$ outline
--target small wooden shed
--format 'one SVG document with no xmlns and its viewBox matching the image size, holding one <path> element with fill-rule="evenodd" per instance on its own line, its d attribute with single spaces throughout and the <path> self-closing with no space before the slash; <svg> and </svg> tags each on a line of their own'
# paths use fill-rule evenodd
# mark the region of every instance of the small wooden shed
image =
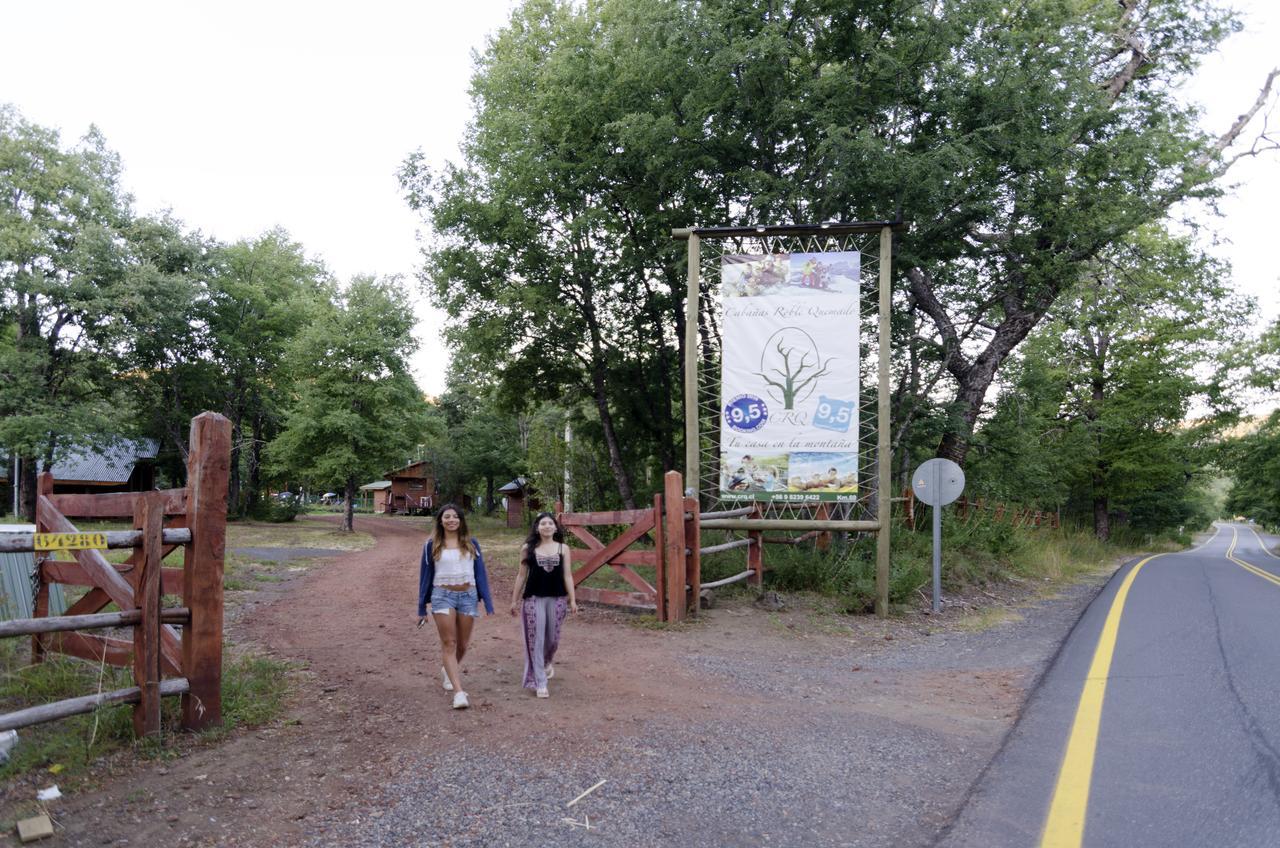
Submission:
<svg viewBox="0 0 1280 848">
<path fill-rule="evenodd" d="M 372 508 L 374 513 L 385 513 L 386 511 L 388 496 L 392 486 L 391 481 L 383 480 L 367 484 L 358 488 L 361 493 L 370 493 L 372 496 Z M 361 494 L 362 500 L 365 495 Z"/>
<path fill-rule="evenodd" d="M 532 498 L 535 491 L 526 477 L 518 477 L 496 490 L 497 493 L 506 499 L 506 509 L 507 517 L 506 524 L 508 528 L 525 528 L 529 519 L 525 512 L 538 508 L 537 500 Z"/>
</svg>

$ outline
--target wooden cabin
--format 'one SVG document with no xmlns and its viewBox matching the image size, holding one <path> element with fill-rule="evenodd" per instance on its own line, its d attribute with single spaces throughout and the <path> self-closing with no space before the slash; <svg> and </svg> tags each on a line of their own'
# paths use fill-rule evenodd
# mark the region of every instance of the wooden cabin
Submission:
<svg viewBox="0 0 1280 848">
<path fill-rule="evenodd" d="M 434 474 L 429 462 L 422 460 L 408 465 L 391 472 L 387 476 L 392 485 L 388 491 L 385 512 L 393 514 L 430 514 L 435 507 L 436 485 Z"/>
<path fill-rule="evenodd" d="M 155 488 L 156 459 L 160 444 L 156 439 L 120 440 L 106 449 L 98 450 L 71 448 L 49 468 L 42 465 L 41 471 L 53 471 L 55 494 L 94 494 L 149 491 Z"/>
</svg>

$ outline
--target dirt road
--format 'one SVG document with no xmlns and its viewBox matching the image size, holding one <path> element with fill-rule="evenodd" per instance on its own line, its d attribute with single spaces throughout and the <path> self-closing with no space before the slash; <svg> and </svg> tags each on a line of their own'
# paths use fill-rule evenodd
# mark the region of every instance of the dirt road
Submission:
<svg viewBox="0 0 1280 848">
<path fill-rule="evenodd" d="M 567 622 L 551 700 L 539 701 L 520 688 L 520 630 L 504 610 L 514 571 L 513 546 L 487 550 L 499 616 L 480 619 L 463 672 L 474 708 L 453 712 L 438 680 L 438 647 L 430 628 L 416 629 L 417 561 L 424 533 L 418 523 L 360 517 L 357 528 L 376 536 L 374 549 L 337 557 L 237 615 L 230 634 L 304 666 L 285 720 L 173 758 L 131 765 L 95 792 L 77 793 L 57 806 L 61 845 L 448 845 L 537 844 L 928 845 L 954 811 L 1014 720 L 1026 691 L 1092 591 L 1087 586 L 1029 609 L 1021 618 L 979 633 L 919 615 L 888 622 L 817 614 L 811 607 L 766 613 L 743 598 L 678 629 L 645 628 L 624 614 L 592 609 Z M 607 782 L 572 809 L 565 803 L 602 779 Z"/>
</svg>

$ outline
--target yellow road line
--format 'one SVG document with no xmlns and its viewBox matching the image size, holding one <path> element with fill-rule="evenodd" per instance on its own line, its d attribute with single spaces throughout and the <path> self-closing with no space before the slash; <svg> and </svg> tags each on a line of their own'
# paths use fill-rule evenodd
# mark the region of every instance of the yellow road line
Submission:
<svg viewBox="0 0 1280 848">
<path fill-rule="evenodd" d="M 1275 559 L 1280 559 L 1280 557 L 1273 553 L 1268 549 L 1266 544 L 1254 527 L 1250 526 L 1250 530 L 1258 541 L 1261 548 L 1265 554 Z"/>
<path fill-rule="evenodd" d="M 1238 535 L 1235 527 L 1233 525 L 1233 539 L 1226 553 L 1226 558 L 1250 572 L 1276 585 L 1280 586 L 1280 578 L 1260 568 L 1238 558 L 1233 554 L 1238 540 Z"/>
<path fill-rule="evenodd" d="M 1121 617 L 1130 587 L 1141 568 L 1159 555 L 1153 555 L 1144 559 L 1132 568 L 1120 586 L 1105 620 L 1083 688 L 1067 746 L 1058 777 L 1041 841 L 1041 848 L 1079 848 L 1082 842 L 1102 708 Z"/>
</svg>

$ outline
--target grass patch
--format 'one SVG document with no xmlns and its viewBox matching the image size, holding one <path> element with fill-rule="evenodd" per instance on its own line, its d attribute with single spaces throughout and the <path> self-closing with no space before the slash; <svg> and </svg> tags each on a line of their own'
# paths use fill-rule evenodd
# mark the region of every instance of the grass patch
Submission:
<svg viewBox="0 0 1280 848">
<path fill-rule="evenodd" d="M 1002 607 L 987 607 L 965 615 L 957 624 L 962 629 L 977 632 L 983 631 L 1004 623 L 1020 621 L 1023 617 L 1020 613 Z"/>
<path fill-rule="evenodd" d="M 1139 540 L 1145 549 L 1166 544 L 1172 549 L 1180 549 L 1189 539 L 1138 540 L 1122 538 L 1111 543 L 1100 542 L 1085 528 L 1019 528 L 978 515 L 962 521 L 949 509 L 943 519 L 942 574 L 944 591 L 951 593 L 1003 582 L 1033 581 L 1044 590 L 1069 583 L 1138 549 Z M 851 536 L 846 543 L 834 538 L 827 550 L 819 550 L 812 540 L 792 546 L 774 545 L 765 546 L 766 587 L 786 591 L 807 591 L 836 599 L 838 611 L 848 613 L 873 611 L 875 594 L 875 540 L 872 535 Z M 914 606 L 932 581 L 932 533 L 928 525 L 916 532 L 894 522 L 889 592 L 890 607 Z M 703 562 L 704 582 L 713 579 L 714 571 Z"/>
<path fill-rule="evenodd" d="M 349 551 L 364 550 L 373 546 L 374 540 L 371 535 L 357 531 L 349 533 L 328 522 L 305 520 L 287 524 L 247 521 L 228 522 L 227 527 L 226 544 L 228 548 L 255 547 L 298 547 L 335 549 Z"/>
<path fill-rule="evenodd" d="M 168 696 L 162 700 L 162 733 L 159 739 L 137 740 L 133 737 L 131 705 L 111 705 L 91 713 L 21 729 L 9 761 L 0 767 L 0 780 L 37 770 L 54 771 L 63 778 L 76 777 L 98 758 L 127 748 L 144 757 L 163 757 L 175 751 L 180 738 L 180 699 Z M 58 655 L 49 656 L 45 662 L 30 666 L 30 644 L 27 640 L 7 639 L 0 642 L 0 710 L 11 711 L 50 702 L 134 685 L 130 671 Z M 289 687 L 281 682 L 287 679 L 289 664 L 259 654 L 246 654 L 225 658 L 222 691 L 224 727 L 205 733 L 206 738 L 217 738 L 237 727 L 265 724 L 276 719 L 282 711 Z"/>
</svg>

